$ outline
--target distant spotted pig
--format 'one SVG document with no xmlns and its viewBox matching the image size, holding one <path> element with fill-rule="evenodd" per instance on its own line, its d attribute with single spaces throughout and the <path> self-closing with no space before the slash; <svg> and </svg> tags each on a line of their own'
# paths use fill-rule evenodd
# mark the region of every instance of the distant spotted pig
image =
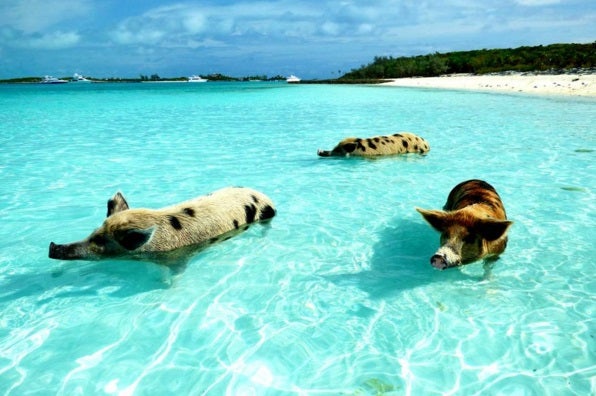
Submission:
<svg viewBox="0 0 596 396">
<path fill-rule="evenodd" d="M 469 263 L 484 258 L 495 258 L 505 250 L 507 242 L 507 231 L 513 222 L 507 220 L 505 210 L 499 195 L 491 185 L 481 180 L 469 180 L 459 184 L 450 192 L 443 211 L 437 210 L 425 210 L 417 208 L 417 210 L 433 228 L 441 233 L 440 241 L 441 245 L 437 252 L 431 257 L 431 265 L 436 268 L 443 269 Z"/>
<path fill-rule="evenodd" d="M 168 260 L 175 256 L 178 250 L 185 251 L 199 248 L 229 237 L 248 228 L 251 223 L 268 221 L 274 217 L 276 213 L 273 203 L 267 196 L 250 188 L 230 187 L 216 191 L 211 194 L 172 206 L 156 210 L 148 209 L 130 209 L 122 194 L 118 193 L 108 201 L 107 217 L 103 224 L 84 240 L 64 245 L 58 245 L 52 242 L 49 248 L 49 257 L 54 259 L 69 260 L 98 260 L 106 258 L 119 258 L 144 259 L 152 261 Z"/>
<path fill-rule="evenodd" d="M 387 136 L 378 136 L 366 139 L 350 137 L 343 140 L 334 148 L 330 151 L 324 150 L 318 150 L 318 155 L 323 157 L 336 156 L 372 156 L 391 155 L 411 153 L 425 154 L 429 152 L 430 146 L 426 140 L 409 132 L 402 132 Z"/>
</svg>

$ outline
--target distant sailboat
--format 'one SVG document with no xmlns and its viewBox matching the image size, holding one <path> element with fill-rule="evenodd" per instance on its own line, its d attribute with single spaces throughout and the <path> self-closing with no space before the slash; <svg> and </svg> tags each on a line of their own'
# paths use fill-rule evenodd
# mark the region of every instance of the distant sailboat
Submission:
<svg viewBox="0 0 596 396">
<path fill-rule="evenodd" d="M 72 82 L 79 82 L 88 83 L 92 82 L 92 81 L 77 73 L 74 73 L 73 77 L 71 81 Z"/>
<path fill-rule="evenodd" d="M 42 80 L 40 83 L 45 84 L 61 84 L 69 82 L 66 80 L 56 78 L 52 76 L 46 75 Z"/>
<path fill-rule="evenodd" d="M 293 74 L 286 78 L 286 81 L 289 83 L 297 83 L 301 81 L 301 79 Z"/>
<path fill-rule="evenodd" d="M 196 75 L 194 75 L 189 77 L 188 78 L 188 82 L 197 83 L 207 82 L 208 80 Z"/>
</svg>

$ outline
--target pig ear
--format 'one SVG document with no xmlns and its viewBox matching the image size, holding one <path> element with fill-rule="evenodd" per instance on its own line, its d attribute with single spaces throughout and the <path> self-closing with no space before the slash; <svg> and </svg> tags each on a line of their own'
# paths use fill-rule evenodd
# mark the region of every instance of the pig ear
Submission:
<svg viewBox="0 0 596 396">
<path fill-rule="evenodd" d="M 116 241 L 123 247 L 128 250 L 135 250 L 147 243 L 151 238 L 155 230 L 154 226 L 146 229 L 133 229 L 117 231 L 114 235 Z"/>
<path fill-rule="evenodd" d="M 446 227 L 446 223 L 447 215 L 445 212 L 438 210 L 427 210 L 419 208 L 415 208 L 431 226 L 437 231 L 442 232 Z"/>
<path fill-rule="evenodd" d="M 118 191 L 109 201 L 108 199 L 107 208 L 107 217 L 109 217 L 113 214 L 129 209 L 128 204 L 123 195 Z"/>
<path fill-rule="evenodd" d="M 474 226 L 474 231 L 480 235 L 483 238 L 489 241 L 493 241 L 503 236 L 511 225 L 514 224 L 510 221 L 508 221 L 489 219 L 485 219 L 477 222 Z"/>
</svg>

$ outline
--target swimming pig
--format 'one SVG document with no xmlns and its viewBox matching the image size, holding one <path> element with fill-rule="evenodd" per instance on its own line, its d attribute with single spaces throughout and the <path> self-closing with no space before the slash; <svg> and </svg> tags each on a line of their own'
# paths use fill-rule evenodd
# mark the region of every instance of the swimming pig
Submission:
<svg viewBox="0 0 596 396">
<path fill-rule="evenodd" d="M 505 250 L 507 242 L 506 232 L 513 222 L 507 220 L 505 210 L 498 194 L 491 185 L 481 180 L 469 180 L 459 184 L 450 192 L 443 211 L 433 210 L 416 209 L 432 227 L 441 233 L 441 246 L 430 260 L 433 267 L 443 269 L 469 263 L 484 258 L 495 258 Z"/>
<path fill-rule="evenodd" d="M 118 192 L 108 201 L 106 218 L 103 224 L 84 240 L 64 245 L 59 245 L 52 242 L 49 247 L 49 257 L 54 259 L 69 260 L 98 260 L 106 258 L 118 258 L 145 259 L 151 261 L 166 261 L 202 247 L 230 237 L 248 228 L 251 223 L 268 221 L 274 217 L 276 212 L 272 201 L 264 194 L 248 188 L 230 187 L 216 191 L 211 194 L 158 210 L 146 209 L 130 209 L 123 195 Z"/>
<path fill-rule="evenodd" d="M 344 139 L 334 148 L 330 151 L 324 150 L 318 150 L 318 155 L 323 157 L 336 156 L 371 156 L 390 155 L 412 153 L 426 154 L 431 148 L 425 139 L 408 132 L 401 132 L 388 136 L 378 136 L 364 139 L 351 137 Z"/>
</svg>

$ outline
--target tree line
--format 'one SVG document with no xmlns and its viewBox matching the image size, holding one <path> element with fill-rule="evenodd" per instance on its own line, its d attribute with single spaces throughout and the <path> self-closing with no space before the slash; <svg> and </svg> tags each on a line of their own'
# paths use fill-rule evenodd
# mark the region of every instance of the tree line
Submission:
<svg viewBox="0 0 596 396">
<path fill-rule="evenodd" d="M 555 44 L 544 46 L 525 46 L 512 49 L 488 49 L 432 54 L 408 57 L 375 57 L 373 62 L 345 74 L 339 79 L 352 80 L 415 77 L 430 77 L 444 74 L 467 73 L 478 74 L 497 73 L 507 71 L 527 72 L 532 71 L 549 71 L 560 72 L 564 70 L 579 68 L 596 68 L 596 42 L 588 44 Z"/>
</svg>

